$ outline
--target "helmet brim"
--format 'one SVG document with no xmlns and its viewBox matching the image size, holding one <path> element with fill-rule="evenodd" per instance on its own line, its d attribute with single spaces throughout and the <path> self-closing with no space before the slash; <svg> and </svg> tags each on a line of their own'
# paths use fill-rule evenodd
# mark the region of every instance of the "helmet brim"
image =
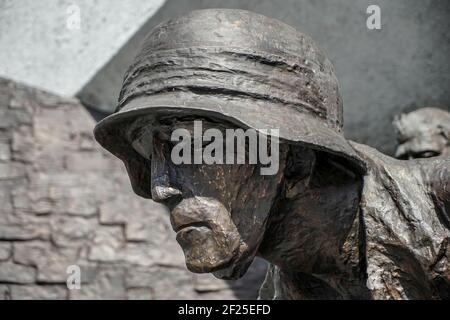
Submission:
<svg viewBox="0 0 450 320">
<path fill-rule="evenodd" d="M 127 103 L 120 111 L 105 118 L 96 125 L 94 132 L 96 140 L 106 149 L 123 161 L 127 169 L 134 192 L 142 197 L 151 198 L 150 184 L 151 178 L 149 160 L 140 155 L 132 146 L 132 142 L 127 134 L 131 124 L 138 118 L 149 115 L 196 116 L 228 121 L 244 129 L 251 128 L 256 130 L 267 129 L 279 129 L 280 143 L 298 144 L 331 154 L 346 160 L 350 167 L 362 174 L 366 171 L 365 163 L 358 155 L 344 136 L 336 132 L 321 121 L 314 118 L 308 114 L 300 113 L 296 110 L 280 110 L 279 106 L 262 101 L 257 101 L 250 103 L 227 101 L 212 97 L 198 97 L 198 99 L 183 99 L 177 94 L 177 98 L 167 93 L 166 95 L 153 97 L 145 96 L 137 98 Z"/>
</svg>

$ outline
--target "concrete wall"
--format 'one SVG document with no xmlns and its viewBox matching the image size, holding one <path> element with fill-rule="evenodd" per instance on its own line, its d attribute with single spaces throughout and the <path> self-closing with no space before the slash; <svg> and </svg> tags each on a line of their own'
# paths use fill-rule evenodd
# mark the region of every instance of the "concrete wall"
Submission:
<svg viewBox="0 0 450 320">
<path fill-rule="evenodd" d="M 129 39 L 159 8 L 165 0 L 130 0 L 126 1 L 118 0 L 47 0 L 43 1 L 25 0 L 1 0 L 0 5 L 0 75 L 63 95 L 72 96 L 77 92 L 102 68 Z"/>
<path fill-rule="evenodd" d="M 285 0 L 281 1 L 265 0 L 197 0 L 183 1 L 169 0 L 161 8 L 95 77 L 78 95 L 87 104 L 106 111 L 112 110 L 116 103 L 124 72 L 132 60 L 143 36 L 156 25 L 163 21 L 183 14 L 194 9 L 219 7 L 247 9 L 279 19 L 310 35 L 326 52 L 335 65 L 343 93 L 345 117 L 345 131 L 348 138 L 374 146 L 390 155 L 394 152 L 395 137 L 391 122 L 394 114 L 425 106 L 437 106 L 448 109 L 450 105 L 450 0 L 367 0 L 347 1 L 325 0 Z M 381 7 L 381 30 L 368 30 L 366 26 L 366 10 L 370 3 Z"/>
</svg>

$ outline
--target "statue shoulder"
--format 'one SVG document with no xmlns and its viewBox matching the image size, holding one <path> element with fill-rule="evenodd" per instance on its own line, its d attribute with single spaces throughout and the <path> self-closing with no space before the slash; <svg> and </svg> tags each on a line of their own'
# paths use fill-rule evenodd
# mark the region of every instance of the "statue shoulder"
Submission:
<svg viewBox="0 0 450 320">
<path fill-rule="evenodd" d="M 368 172 L 372 172 L 377 168 L 383 168 L 393 166 L 403 166 L 405 165 L 404 161 L 399 160 L 392 157 L 388 155 L 384 154 L 376 149 L 367 145 L 357 143 L 349 140 L 349 143 L 358 154 L 361 159 L 365 162 Z"/>
<path fill-rule="evenodd" d="M 381 170 L 393 176 L 399 175 L 402 180 L 408 180 L 408 178 L 413 178 L 417 181 L 420 181 L 427 190 L 430 195 L 437 195 L 439 199 L 450 202 L 450 156 L 441 156 L 428 158 L 405 160 L 399 160 L 384 154 L 372 147 L 351 141 L 349 142 L 366 164 L 368 171 L 374 173 Z"/>
<path fill-rule="evenodd" d="M 450 208 L 450 156 L 441 156 L 425 159 L 417 159 L 417 164 L 420 168 L 422 174 L 423 180 L 427 187 L 435 202 L 439 202 L 446 208 Z M 448 212 L 448 209 L 443 210 Z M 449 228 L 450 226 L 450 219 L 449 221 Z"/>
</svg>

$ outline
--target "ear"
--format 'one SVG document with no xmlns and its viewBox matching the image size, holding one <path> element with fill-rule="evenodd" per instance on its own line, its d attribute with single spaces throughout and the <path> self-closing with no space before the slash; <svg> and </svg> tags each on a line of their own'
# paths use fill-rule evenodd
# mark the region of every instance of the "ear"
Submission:
<svg viewBox="0 0 450 320">
<path fill-rule="evenodd" d="M 397 114 L 399 115 L 395 115 L 393 120 L 392 123 L 396 136 L 397 142 L 401 143 L 402 142 L 406 140 L 405 133 L 404 135 L 405 130 L 403 121 L 404 115 L 405 114 Z"/>
</svg>

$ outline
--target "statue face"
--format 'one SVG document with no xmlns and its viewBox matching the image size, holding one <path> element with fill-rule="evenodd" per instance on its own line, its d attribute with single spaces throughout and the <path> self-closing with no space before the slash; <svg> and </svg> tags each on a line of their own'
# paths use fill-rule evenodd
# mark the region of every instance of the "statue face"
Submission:
<svg viewBox="0 0 450 320">
<path fill-rule="evenodd" d="M 268 217 L 273 204 L 277 197 L 283 176 L 286 150 L 280 147 L 279 170 L 275 175 L 260 175 L 260 164 L 222 164 L 174 164 L 171 158 L 171 153 L 176 143 L 171 141 L 171 133 L 176 129 L 185 129 L 193 134 L 195 121 L 172 119 L 160 120 L 144 140 L 148 141 L 151 137 L 151 151 L 152 199 L 167 205 L 171 211 L 171 223 L 177 240 L 184 252 L 188 269 L 198 273 L 213 272 L 217 277 L 226 279 L 237 278 L 243 275 L 252 261 L 263 238 Z M 203 130 L 214 128 L 220 130 L 225 135 L 225 130 L 233 126 L 203 120 Z"/>
<path fill-rule="evenodd" d="M 401 143 L 397 147 L 396 153 L 396 157 L 403 159 L 426 158 L 442 155 L 450 155 L 450 149 L 448 140 L 444 136 L 436 134 L 422 134 L 424 135 L 419 135 Z"/>
<path fill-rule="evenodd" d="M 449 129 L 450 114 L 442 110 L 433 108 L 422 108 L 407 114 L 401 114 L 395 118 L 393 124 L 397 133 L 397 140 L 399 141 L 396 152 L 396 157 L 403 159 L 426 158 L 442 155 L 450 155 L 450 127 Z"/>
</svg>

